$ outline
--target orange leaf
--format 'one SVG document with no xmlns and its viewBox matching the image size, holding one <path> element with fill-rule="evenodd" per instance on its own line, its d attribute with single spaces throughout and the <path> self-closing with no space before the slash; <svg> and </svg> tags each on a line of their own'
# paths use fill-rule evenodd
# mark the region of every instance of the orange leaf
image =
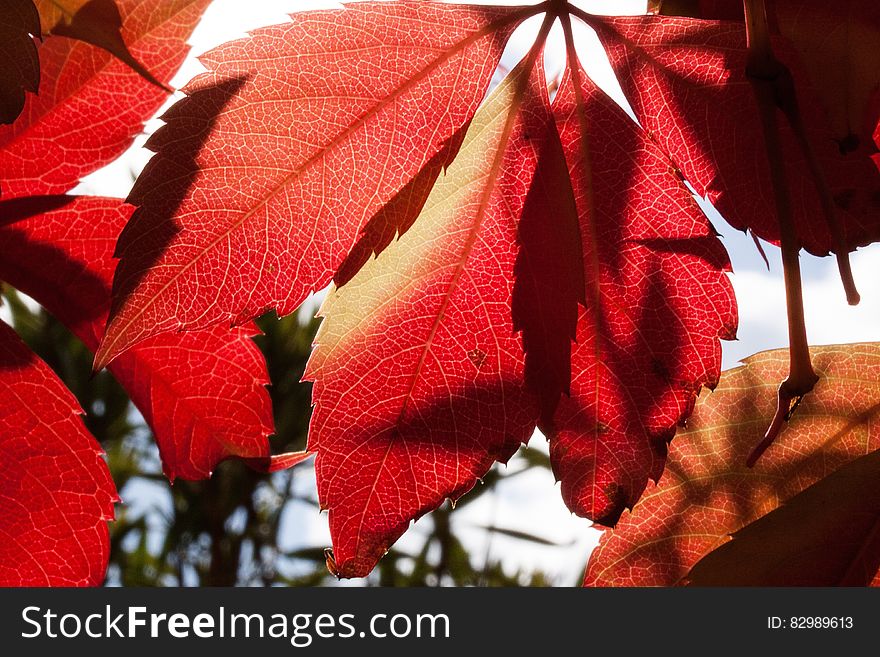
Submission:
<svg viewBox="0 0 880 657">
<path fill-rule="evenodd" d="M 665 473 L 615 529 L 604 534 L 588 565 L 584 584 L 597 586 L 646 585 L 671 585 L 682 582 L 696 562 L 729 540 L 732 535 L 848 462 L 880 447 L 880 343 L 813 347 L 814 367 L 821 378 L 814 391 L 803 400 L 785 431 L 752 469 L 745 466 L 746 457 L 775 411 L 775 391 L 788 366 L 788 350 L 767 351 L 748 358 L 743 366 L 725 373 L 714 393 L 703 394 L 686 429 L 673 442 Z"/>
<path fill-rule="evenodd" d="M 731 540 L 701 559 L 691 570 L 686 580 L 692 586 L 868 586 L 880 567 L 880 451 L 875 451 L 847 464 L 786 502 L 782 506 L 736 532 Z"/>
</svg>

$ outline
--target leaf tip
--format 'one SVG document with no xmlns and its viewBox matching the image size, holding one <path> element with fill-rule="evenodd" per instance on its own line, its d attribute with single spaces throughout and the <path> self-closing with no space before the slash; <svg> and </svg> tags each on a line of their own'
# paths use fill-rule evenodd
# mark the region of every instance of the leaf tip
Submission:
<svg viewBox="0 0 880 657">
<path fill-rule="evenodd" d="M 98 350 L 95 355 L 92 366 L 91 376 L 94 377 L 109 365 L 112 359 L 103 348 L 103 342 L 101 346 Z"/>
</svg>

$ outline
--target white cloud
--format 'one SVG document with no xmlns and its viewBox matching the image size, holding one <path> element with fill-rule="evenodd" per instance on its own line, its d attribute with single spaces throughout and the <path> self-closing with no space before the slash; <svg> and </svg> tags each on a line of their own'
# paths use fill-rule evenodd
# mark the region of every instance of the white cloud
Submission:
<svg viewBox="0 0 880 657">
<path fill-rule="evenodd" d="M 861 295 L 861 303 L 856 306 L 848 306 L 834 257 L 817 258 L 805 253 L 801 254 L 805 319 L 809 344 L 830 344 L 880 340 L 880 245 L 876 244 L 851 254 L 853 273 Z M 763 350 L 786 347 L 788 340 L 784 281 L 778 247 L 763 244 L 770 263 L 769 271 L 761 260 L 751 239 L 725 226 L 715 223 L 722 233 L 733 263 L 734 273 L 731 277 L 739 306 L 740 322 L 737 341 L 724 343 L 724 368 L 736 366 L 741 358 Z"/>
</svg>

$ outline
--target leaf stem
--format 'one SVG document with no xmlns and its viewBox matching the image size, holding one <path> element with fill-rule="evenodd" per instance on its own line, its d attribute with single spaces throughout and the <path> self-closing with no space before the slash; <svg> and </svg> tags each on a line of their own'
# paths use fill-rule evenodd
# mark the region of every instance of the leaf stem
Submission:
<svg viewBox="0 0 880 657">
<path fill-rule="evenodd" d="M 860 299 L 852 273 L 847 249 L 831 191 L 826 178 L 808 138 L 799 107 L 793 78 L 789 69 L 775 57 L 770 40 L 764 0 L 744 0 L 748 46 L 747 72 L 754 86 L 757 80 L 765 83 L 770 87 L 772 103 L 784 113 L 797 139 L 800 148 L 804 155 L 820 200 L 824 216 L 829 229 L 841 279 L 850 305 L 857 305 Z M 762 113 L 767 105 L 759 96 L 759 103 Z"/>
<path fill-rule="evenodd" d="M 568 0 L 548 0 L 548 12 L 560 18 L 568 14 L 570 8 Z"/>
<path fill-rule="evenodd" d="M 799 261 L 800 243 L 794 225 L 791 209 L 791 197 L 786 178 L 784 160 L 775 111 L 784 104 L 786 85 L 791 84 L 790 75 L 772 53 L 765 11 L 764 0 L 744 0 L 748 48 L 747 75 L 752 85 L 759 111 L 769 164 L 779 227 L 786 296 L 789 331 L 789 349 L 790 359 L 789 374 L 779 387 L 776 413 L 763 439 L 748 457 L 747 464 L 750 468 L 779 434 L 802 397 L 813 389 L 818 378 L 812 367 L 805 326 L 801 276 Z"/>
<path fill-rule="evenodd" d="M 791 103 L 781 106 L 794 132 L 806 160 L 819 196 L 823 211 L 832 241 L 832 250 L 837 261 L 839 274 L 846 294 L 848 305 L 857 305 L 860 301 L 860 296 L 856 287 L 850 264 L 849 251 L 846 244 L 831 190 L 817 157 L 807 136 L 806 132 L 794 92 L 792 87 Z"/>
<path fill-rule="evenodd" d="M 601 21 L 601 17 L 587 12 L 573 5 L 569 5 L 568 10 L 569 14 L 574 15 L 591 28 L 595 29 L 595 21 Z"/>
</svg>

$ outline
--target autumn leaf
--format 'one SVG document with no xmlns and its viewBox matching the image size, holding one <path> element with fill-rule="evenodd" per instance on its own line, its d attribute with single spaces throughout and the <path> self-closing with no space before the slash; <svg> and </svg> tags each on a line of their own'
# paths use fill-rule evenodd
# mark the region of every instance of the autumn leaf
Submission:
<svg viewBox="0 0 880 657">
<path fill-rule="evenodd" d="M 880 5 L 872 0 L 846 0 L 830 3 L 813 0 L 808 2 L 788 0 L 772 4 L 772 14 L 782 35 L 790 40 L 801 57 L 826 111 L 834 140 L 842 154 L 851 152 L 870 153 L 875 151 L 871 136 L 880 119 L 880 57 L 876 56 L 880 48 Z"/>
<path fill-rule="evenodd" d="M 123 20 L 115 0 L 33 0 L 39 14 L 43 33 L 77 39 L 104 49 L 126 64 L 146 80 L 160 88 L 170 91 L 133 57 L 126 44 L 122 34 Z"/>
<path fill-rule="evenodd" d="M 483 97 L 506 40 L 517 23 L 541 8 L 499 8 L 417 2 L 358 2 L 340 9 L 296 13 L 291 23 L 255 30 L 250 38 L 229 43 L 201 57 L 209 72 L 195 78 L 184 90 L 189 96 L 166 113 L 165 124 L 147 144 L 156 154 L 128 199 L 138 207 L 118 246 L 121 263 L 114 282 L 114 307 L 96 364 L 100 368 L 137 341 L 166 331 L 202 328 L 221 322 L 237 324 L 275 308 L 280 316 L 291 312 L 313 291 L 327 286 L 366 226 L 470 120 Z M 237 87 L 219 99 L 203 92 L 231 85 Z"/>
<path fill-rule="evenodd" d="M 790 41 L 801 58 L 807 74 L 813 82 L 827 112 L 833 138 L 843 153 L 865 149 L 869 153 L 873 151 L 872 134 L 880 119 L 880 105 L 876 98 L 880 88 L 880 59 L 876 56 L 880 48 L 880 5 L 872 0 L 843 0 L 831 3 L 820 0 L 778 0 L 767 4 L 768 18 L 777 32 Z M 738 0 L 678 0 L 674 2 L 661 2 L 660 13 L 667 15 L 682 15 L 706 19 L 743 20 L 743 4 Z"/>
<path fill-rule="evenodd" d="M 517 235 L 518 252 L 513 272 L 514 284 L 510 308 L 514 329 L 522 334 L 526 384 L 539 400 L 540 422 L 550 425 L 562 395 L 571 395 L 572 344 L 576 338 L 579 306 L 586 306 L 584 258 L 578 212 L 563 146 L 558 128 L 546 128 L 540 136 L 541 140 L 533 181 L 523 204 Z"/>
<path fill-rule="evenodd" d="M 720 339 L 734 339 L 737 320 L 734 294 L 725 273 L 731 269 L 725 251 L 681 179 L 675 175 L 668 158 L 621 109 L 590 81 L 578 64 L 563 78 L 554 105 L 580 215 L 586 300 L 578 320 L 576 346 L 572 356 L 571 396 L 563 397 L 553 421 L 541 427 L 549 439 L 554 472 L 561 481 L 563 499 L 573 512 L 605 524 L 614 524 L 623 509 L 636 503 L 650 477 L 656 479 L 662 471 L 668 443 L 687 416 L 702 385 L 715 386 L 720 372 Z"/>
<path fill-rule="evenodd" d="M 87 431 L 80 417 L 81 411 L 73 397 L 44 362 L 38 359 L 6 324 L 0 321 L 0 461 L 3 465 L 0 477 L 0 586 L 94 586 L 103 582 L 109 554 L 108 520 L 113 520 L 113 504 L 118 499 L 100 445 Z"/>
<path fill-rule="evenodd" d="M 319 500 L 328 513 L 334 548 L 328 562 L 340 576 L 364 576 L 413 519 L 468 490 L 495 460 L 504 461 L 538 424 L 550 439 L 551 459 L 566 502 L 574 512 L 611 525 L 663 471 L 668 442 L 690 414 L 701 387 L 716 385 L 720 368 L 720 340 L 734 338 L 736 317 L 727 256 L 689 190 L 709 196 L 734 225 L 775 242 L 780 234 L 758 105 L 746 69 L 746 37 L 743 23 L 660 17 L 601 18 L 559 2 L 516 8 L 403 2 L 361 2 L 338 9 L 295 13 L 290 23 L 258 30 L 201 58 L 208 71 L 191 81 L 147 146 L 156 153 L 128 198 L 137 208 L 119 237 L 108 330 L 96 354 L 96 368 L 119 363 L 127 349 L 161 335 L 241 324 L 271 308 L 284 316 L 313 292 L 335 281 L 321 312 L 324 320 L 306 376 L 315 382 L 309 450 L 316 452 Z M 777 116 L 802 246 L 820 255 L 880 238 L 880 173 L 867 152 L 841 152 L 797 51 L 778 38 L 779 55 L 793 72 L 807 136 Z M 634 122 L 591 83 L 576 57 L 569 13 L 595 27 L 640 121 Z M 545 12 L 544 30 L 525 60 L 484 100 L 489 81 L 510 34 L 526 17 Z M 566 34 L 568 62 L 552 103 L 541 72 L 543 40 L 556 18 Z M 843 226 L 842 237 L 833 234 L 816 166 L 824 172 Z"/>
<path fill-rule="evenodd" d="M 159 336 L 138 346 L 113 363 L 111 370 L 154 431 L 167 478 L 201 479 L 209 476 L 218 462 L 233 455 L 260 469 L 275 470 L 302 461 L 306 454 L 270 457 L 268 436 L 273 433 L 272 406 L 266 387 L 269 381 L 264 358 L 251 338 L 260 331 L 252 324 L 237 328 L 219 326 L 203 331 Z M 0 278 L 38 300 L 92 350 L 96 349 L 109 311 L 111 282 L 116 263 L 112 256 L 116 239 L 134 209 L 117 199 L 82 197 L 42 197 L 0 202 L 0 253 Z"/>
<path fill-rule="evenodd" d="M 686 579 L 688 585 L 696 586 L 868 586 L 876 576 L 880 561 L 880 451 L 875 451 L 848 463 L 787 501 L 783 505 L 734 533 L 732 539 L 704 557 L 692 568 Z"/>
<path fill-rule="evenodd" d="M 548 435 L 566 503 L 579 514 L 611 523 L 662 470 L 667 442 L 689 412 L 701 385 L 714 385 L 720 369 L 719 338 L 732 338 L 736 319 L 725 253 L 667 155 L 588 81 L 581 67 L 564 81 L 551 110 L 544 82 L 531 77 L 542 43 L 471 119 L 511 29 L 536 8 L 519 9 L 367 2 L 332 11 L 297 13 L 292 24 L 257 30 L 250 39 L 228 44 L 203 58 L 210 71 L 193 81 L 148 146 L 157 152 L 128 199 L 139 207 L 119 240 L 112 316 L 95 364 L 100 367 L 148 335 L 221 323 L 240 323 L 270 307 L 284 315 L 333 276 L 338 285 L 321 310 L 325 318 L 307 374 L 315 383 L 309 449 L 317 452 L 319 498 L 330 513 L 336 571 L 345 576 L 365 575 L 412 519 L 469 489 L 494 460 L 505 460 L 539 422 Z M 317 66 L 334 71 L 325 82 L 311 73 Z M 378 79 L 378 88 L 367 96 L 361 87 Z M 405 34 L 388 28 L 407 23 Z"/>
<path fill-rule="evenodd" d="M 516 220 L 524 205 L 545 133 L 555 131 L 543 76 L 532 60 L 521 64 L 494 92 L 473 118 L 456 159 L 437 182 L 412 227 L 362 268 L 344 287 L 331 291 L 319 312 L 324 318 L 304 377 L 315 382 L 308 448 L 317 452 L 316 467 L 320 505 L 328 510 L 337 572 L 344 577 L 365 576 L 413 519 L 470 489 L 495 460 L 506 461 L 533 432 L 538 410 L 524 382 L 523 344 L 513 328 L 510 309 L 517 238 Z"/>
<path fill-rule="evenodd" d="M 21 117 L 11 126 L 0 126 L 0 190 L 5 197 L 64 193 L 76 186 L 81 178 L 113 160 L 127 149 L 146 121 L 168 97 L 165 91 L 149 83 L 111 55 L 84 43 L 62 38 L 47 39 L 39 49 L 42 78 L 39 96 L 28 96 Z M 165 85 L 177 71 L 188 51 L 186 41 L 211 0 L 184 0 L 158 1 L 120 0 L 124 23 L 124 34 L 133 54 L 149 68 Z"/>
<path fill-rule="evenodd" d="M 525 7 L 488 7 L 429 2 L 358 2 L 334 10 L 308 11 L 213 50 L 147 145 L 155 152 L 128 200 L 63 196 L 82 177 L 121 153 L 164 99 L 166 86 L 187 52 L 185 42 L 210 0 L 14 0 L 0 9 L 0 36 L 10 65 L 0 74 L 0 120 L 15 122 L 0 129 L 0 278 L 35 298 L 96 353 L 95 367 L 109 367 L 153 429 L 168 478 L 204 479 L 225 458 L 235 457 L 266 473 L 292 466 L 315 453 L 319 504 L 328 511 L 333 547 L 325 553 L 329 569 L 341 577 L 365 576 L 415 518 L 468 492 L 496 461 L 505 462 L 538 426 L 550 440 L 550 461 L 572 512 L 619 528 L 606 534 L 587 568 L 586 584 L 864 584 L 877 578 L 875 489 L 878 344 L 816 349 L 819 384 L 756 468 L 746 468 L 746 454 L 768 422 L 787 360 L 781 351 L 755 356 L 696 404 L 701 388 L 719 384 L 721 340 L 735 337 L 736 316 L 727 255 L 690 191 L 709 197 L 733 225 L 776 243 L 792 219 L 798 234 L 782 238 L 788 288 L 797 291 L 797 250 L 844 255 L 880 237 L 880 92 L 880 13 L 864 0 L 843 0 L 838 7 L 786 0 L 771 4 L 772 50 L 782 63 L 756 82 L 754 24 L 747 33 L 735 0 L 654 0 L 664 13 L 691 12 L 713 21 L 670 16 L 598 17 L 558 0 Z M 4 324 L 0 328 L 0 447 L 5 471 L 0 487 L 0 584 L 98 584 L 104 575 L 113 486 L 71 394 Z M 272 456 L 268 438 L 273 429 L 266 367 L 251 319 L 271 308 L 283 316 L 332 281 L 305 379 L 314 381 L 308 452 Z M 634 122 L 591 81 L 576 55 L 572 17 L 595 28 L 638 119 Z M 546 15 L 536 43 L 496 88 L 488 89 L 506 43 L 517 26 L 537 13 Z M 544 40 L 559 19 L 568 57 L 562 76 L 547 83 L 543 58 Z"/>
<path fill-rule="evenodd" d="M 776 388 L 788 365 L 787 350 L 766 351 L 748 358 L 743 366 L 725 373 L 715 391 L 700 398 L 686 430 L 680 432 L 672 445 L 665 473 L 656 486 L 650 487 L 631 514 L 625 515 L 615 529 L 604 534 L 588 565 L 584 584 L 595 586 L 663 586 L 681 583 L 701 558 L 729 542 L 731 536 L 850 462 L 880 448 L 877 383 L 880 378 L 880 344 L 856 344 L 813 348 L 815 368 L 821 377 L 813 393 L 805 397 L 783 433 L 752 469 L 745 466 L 746 456 L 774 412 Z M 846 539 L 865 525 L 841 510 L 841 520 L 852 525 L 840 538 Z M 814 517 L 819 525 L 827 519 L 827 511 Z M 828 578 L 843 574 L 840 568 L 827 573 Z M 813 515 L 800 519 L 811 524 Z"/>
<path fill-rule="evenodd" d="M 399 235 L 407 231 L 420 213 L 438 177 L 454 158 L 461 144 L 462 131 L 458 132 L 430 161 L 425 164 L 422 170 L 370 219 L 364 227 L 360 236 L 334 274 L 333 283 L 340 288 L 349 281 L 371 257 L 380 253 Z"/>
<path fill-rule="evenodd" d="M 33 36 L 40 36 L 39 16 L 31 0 L 7 0 L 0 9 L 0 46 L 4 64 L 0 69 L 0 124 L 11 124 L 19 115 L 24 105 L 26 90 L 36 94 L 40 80 L 39 61 Z"/>
<path fill-rule="evenodd" d="M 778 224 L 772 208 L 776 207 L 756 99 L 746 73 L 747 50 L 743 25 L 737 22 L 702 21 L 662 16 L 633 17 L 591 18 L 639 121 L 701 196 L 707 196 L 732 225 L 775 243 L 779 240 Z M 797 55 L 785 41 L 776 40 L 776 55 L 792 70 L 807 138 L 830 188 L 847 249 L 880 239 L 880 173 L 864 151 L 843 154 L 835 142 L 827 119 Z M 795 224 L 802 247 L 816 255 L 826 255 L 835 248 L 818 189 L 806 156 L 792 128 L 781 114 L 777 116 Z"/>
</svg>

